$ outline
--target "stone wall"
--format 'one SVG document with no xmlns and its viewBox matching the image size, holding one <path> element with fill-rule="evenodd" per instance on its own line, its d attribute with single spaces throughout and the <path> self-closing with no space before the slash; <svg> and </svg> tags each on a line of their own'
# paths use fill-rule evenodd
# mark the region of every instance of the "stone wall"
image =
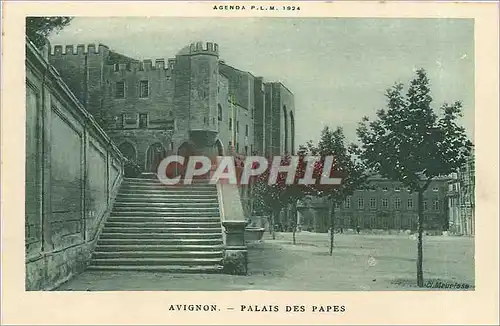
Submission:
<svg viewBox="0 0 500 326">
<path fill-rule="evenodd" d="M 94 245 L 121 181 L 123 173 L 123 157 L 111 140 L 98 125 L 90 114 L 86 111 L 55 70 L 40 54 L 31 43 L 27 42 L 26 49 L 26 196 L 25 200 L 26 212 L 25 218 L 26 234 L 26 290 L 47 290 L 55 287 L 83 269 L 89 260 Z"/>
</svg>

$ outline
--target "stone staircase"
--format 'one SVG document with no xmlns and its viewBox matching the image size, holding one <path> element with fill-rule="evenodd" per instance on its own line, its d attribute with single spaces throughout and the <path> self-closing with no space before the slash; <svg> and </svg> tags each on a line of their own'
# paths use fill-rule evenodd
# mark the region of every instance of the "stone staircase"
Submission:
<svg viewBox="0 0 500 326">
<path fill-rule="evenodd" d="M 156 179 L 125 178 L 118 193 L 113 209 L 105 224 L 92 257 L 88 270 L 131 271 L 147 271 L 209 273 L 222 272 L 223 242 L 216 186 L 202 180 L 195 180 L 191 186 L 182 184 L 170 186 L 163 185 Z"/>
</svg>

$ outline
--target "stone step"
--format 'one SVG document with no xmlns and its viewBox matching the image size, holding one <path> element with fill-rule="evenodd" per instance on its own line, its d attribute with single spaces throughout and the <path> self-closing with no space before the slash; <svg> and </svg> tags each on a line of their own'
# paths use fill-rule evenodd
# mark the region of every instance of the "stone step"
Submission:
<svg viewBox="0 0 500 326">
<path fill-rule="evenodd" d="M 212 187 L 216 187 L 216 184 L 212 184 L 207 181 L 206 182 L 192 181 L 189 183 L 188 181 L 180 180 L 178 183 L 174 184 L 165 184 L 159 181 L 160 180 L 148 179 L 124 179 L 122 183 L 122 185 L 133 185 L 156 186 L 174 187 L 183 186 L 191 186 L 198 187 L 196 186 L 202 187 L 207 186 Z"/>
<path fill-rule="evenodd" d="M 133 233 L 166 234 L 166 235 L 174 233 L 181 233 L 185 234 L 190 233 L 221 233 L 221 229 L 220 225 L 217 227 L 194 227 L 191 225 L 186 226 L 172 227 L 163 228 L 156 227 L 108 227 L 104 228 L 102 234 L 119 233 Z"/>
<path fill-rule="evenodd" d="M 221 225 L 220 221 L 218 220 L 206 221 L 176 221 L 154 222 L 117 222 L 108 220 L 105 224 L 105 228 L 155 228 L 182 227 L 187 227 L 218 228 L 220 229 Z"/>
<path fill-rule="evenodd" d="M 101 252 L 114 252 L 135 251 L 142 252 L 151 251 L 170 252 L 177 251 L 181 252 L 186 251 L 197 251 L 210 252 L 212 251 L 219 252 L 223 250 L 223 245 L 199 245 L 195 244 L 173 245 L 130 245 L 126 244 L 124 245 L 99 245 L 96 249 L 96 251 Z"/>
<path fill-rule="evenodd" d="M 149 266 L 153 265 L 158 266 L 171 266 L 169 265 L 178 266 L 200 266 L 222 264 L 222 257 L 219 258 L 106 258 L 92 259 L 91 265 L 96 266 L 130 266 L 145 265 Z"/>
<path fill-rule="evenodd" d="M 100 238 L 98 241 L 98 247 L 106 245 L 114 246 L 135 245 L 146 246 L 150 245 L 159 246 L 169 246 L 200 245 L 223 245 L 222 236 L 218 237 L 210 238 L 205 237 L 201 238 L 179 238 L 161 239 L 141 238 L 137 239 L 115 238 L 110 238 L 106 239 Z"/>
<path fill-rule="evenodd" d="M 94 252 L 93 259 L 118 258 L 179 258 L 188 259 L 192 258 L 199 259 L 210 258 L 208 259 L 216 258 L 221 259 L 223 256 L 223 251 L 101 251 L 99 247 L 98 250 Z"/>
<path fill-rule="evenodd" d="M 218 210 L 192 211 L 140 211 L 136 210 L 132 211 L 128 210 L 127 211 L 121 210 L 115 211 L 114 209 L 111 213 L 111 218 L 116 217 L 182 217 L 186 218 L 195 217 L 220 217 L 220 214 Z"/>
<path fill-rule="evenodd" d="M 164 223 L 184 222 L 187 223 L 220 223 L 220 216 L 214 216 L 210 217 L 206 216 L 198 216 L 193 217 L 180 217 L 176 216 L 172 217 L 156 216 L 127 216 L 123 217 L 119 216 L 111 216 L 108 218 L 106 223 L 126 223 L 124 224 L 133 223 L 148 223 L 152 224 L 157 225 Z"/>
<path fill-rule="evenodd" d="M 182 184 L 174 185 L 154 184 L 150 184 L 128 183 L 122 183 L 120 189 L 133 189 L 156 190 L 161 190 L 174 191 L 178 190 L 197 191 L 217 191 L 216 185 L 204 184 Z"/>
<path fill-rule="evenodd" d="M 87 270 L 104 271 L 134 271 L 157 272 L 184 273 L 221 273 L 223 268 L 221 265 L 215 265 L 193 266 L 172 265 L 166 266 L 135 266 L 131 265 L 123 266 L 98 266 L 92 265 L 87 268 Z"/>
<path fill-rule="evenodd" d="M 126 240 L 130 239 L 143 240 L 151 239 L 160 240 L 175 239 L 179 240 L 186 239 L 222 239 L 222 233 L 219 228 L 219 232 L 215 232 L 211 233 L 205 232 L 202 233 L 193 231 L 188 233 L 174 232 L 151 233 L 143 232 L 138 233 L 126 232 L 110 232 L 107 230 L 103 230 L 103 233 L 101 233 L 100 239 L 104 240 L 111 239 L 122 239 Z"/>
<path fill-rule="evenodd" d="M 124 177 L 123 180 L 123 182 L 139 182 L 150 183 L 152 182 L 161 183 L 158 177 L 152 178 L 136 178 Z M 193 183 L 202 183 L 200 184 L 206 183 L 210 181 L 210 179 L 204 178 L 196 178 L 189 180 Z"/>
<path fill-rule="evenodd" d="M 142 207 L 155 208 L 218 208 L 219 206 L 218 202 L 213 202 L 209 203 L 205 202 L 199 202 L 193 201 L 191 202 L 179 203 L 176 201 L 154 202 L 145 203 L 143 202 L 137 202 L 130 200 L 122 200 L 114 202 L 114 207 L 139 207 L 144 208 Z"/>
<path fill-rule="evenodd" d="M 203 212 L 218 213 L 219 211 L 218 206 L 206 207 L 187 206 L 181 207 L 167 207 L 159 206 L 161 207 L 143 205 L 137 206 L 123 206 L 119 205 L 113 207 L 113 212 L 119 212 L 123 211 L 132 212 L 152 212 L 150 211 L 159 212 L 199 212 Z"/>
<path fill-rule="evenodd" d="M 174 189 L 152 189 L 130 188 L 120 188 L 119 195 L 132 195 L 130 194 L 137 195 L 157 195 L 180 196 L 184 196 L 186 195 L 195 196 L 206 195 L 217 196 L 217 189 L 188 189 L 184 188 Z"/>
<path fill-rule="evenodd" d="M 148 195 L 119 194 L 116 198 L 116 202 L 121 202 L 125 201 L 145 203 L 161 203 L 165 202 L 186 203 L 208 203 L 206 204 L 217 203 L 218 205 L 218 199 L 216 195 L 210 196 L 192 196 L 194 195 L 177 196 L 165 195 L 167 196 L 152 195 L 154 196 Z"/>
</svg>

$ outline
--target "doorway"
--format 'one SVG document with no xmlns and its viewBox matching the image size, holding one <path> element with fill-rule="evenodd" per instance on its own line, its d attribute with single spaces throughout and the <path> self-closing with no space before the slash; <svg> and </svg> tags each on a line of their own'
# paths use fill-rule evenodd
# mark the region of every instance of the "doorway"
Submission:
<svg viewBox="0 0 500 326">
<path fill-rule="evenodd" d="M 167 154 L 166 150 L 161 143 L 155 143 L 148 147 L 146 158 L 146 172 L 151 172 L 156 173 L 159 165 L 163 159 L 167 156 Z"/>
</svg>

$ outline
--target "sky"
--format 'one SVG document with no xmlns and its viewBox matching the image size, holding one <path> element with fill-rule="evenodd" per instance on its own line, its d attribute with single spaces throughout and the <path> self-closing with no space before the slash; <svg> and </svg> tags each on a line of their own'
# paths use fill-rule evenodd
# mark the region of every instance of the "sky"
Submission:
<svg viewBox="0 0 500 326">
<path fill-rule="evenodd" d="M 472 19 L 461 19 L 385 18 L 381 19 L 361 18 L 214 18 L 137 17 L 94 18 L 76 17 L 69 26 L 51 37 L 52 45 L 104 43 L 113 50 L 133 58 L 142 59 L 173 58 L 180 49 L 191 42 L 202 41 L 218 43 L 221 60 L 239 69 L 251 72 L 255 76 L 263 76 L 266 81 L 281 81 L 295 94 L 296 144 L 303 144 L 309 140 L 317 141 L 324 126 L 343 128 L 348 141 L 356 141 L 356 126 L 364 115 L 374 119 L 376 111 L 386 107 L 385 90 L 398 81 L 408 85 L 418 68 L 425 68 L 430 80 L 434 107 L 438 109 L 444 102 L 462 101 L 464 108 L 464 116 L 461 122 L 472 140 L 474 131 L 474 27 Z"/>
</svg>

